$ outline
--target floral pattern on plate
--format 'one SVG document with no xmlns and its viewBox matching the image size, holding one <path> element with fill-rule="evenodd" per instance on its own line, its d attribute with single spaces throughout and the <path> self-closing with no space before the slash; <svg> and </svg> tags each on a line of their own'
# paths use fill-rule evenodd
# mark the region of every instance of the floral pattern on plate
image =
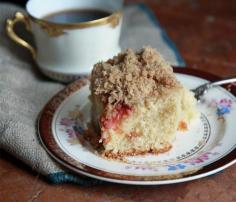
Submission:
<svg viewBox="0 0 236 202">
<path fill-rule="evenodd" d="M 219 100 L 213 99 L 211 101 L 208 105 L 210 108 L 214 108 L 216 109 L 216 113 L 219 119 L 223 118 L 223 116 L 230 113 L 232 109 L 232 105 L 233 101 L 231 99 L 223 98 Z"/>
<path fill-rule="evenodd" d="M 79 140 L 85 131 L 84 125 L 83 122 L 83 115 L 80 110 L 80 106 L 78 105 L 76 105 L 74 110 L 68 112 L 68 116 L 67 117 L 63 117 L 60 121 L 60 125 L 64 127 L 60 130 L 63 131 L 65 131 L 68 137 L 67 141 L 72 145 L 80 144 L 80 142 Z"/>
<path fill-rule="evenodd" d="M 167 170 L 170 171 L 182 170 L 187 169 L 191 166 L 194 165 L 198 166 L 197 165 L 204 162 L 204 161 L 209 160 L 211 156 L 215 156 L 220 154 L 217 152 L 206 152 L 202 153 L 195 158 L 191 158 L 187 160 L 174 163 L 167 164 L 166 167 Z M 159 166 L 160 165 L 155 163 L 157 162 L 144 162 L 140 164 L 136 164 L 134 163 L 130 165 L 126 166 L 126 169 L 143 170 L 150 170 L 157 171 Z M 175 161 L 174 159 L 173 161 Z"/>
</svg>

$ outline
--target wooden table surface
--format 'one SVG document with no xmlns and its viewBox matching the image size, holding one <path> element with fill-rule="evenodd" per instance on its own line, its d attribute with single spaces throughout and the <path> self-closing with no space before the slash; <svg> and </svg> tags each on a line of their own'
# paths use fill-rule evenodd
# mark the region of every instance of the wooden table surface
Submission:
<svg viewBox="0 0 236 202">
<path fill-rule="evenodd" d="M 176 201 L 180 202 L 209 201 L 219 202 L 224 201 L 236 201 L 236 165 L 232 166 L 219 174 L 202 179 L 190 182 L 173 185 L 141 187 L 143 186 L 107 185 L 103 185 L 91 187 L 81 187 L 73 184 L 53 185 L 48 184 L 45 179 L 32 171 L 25 165 L 1 150 L 0 157 L 0 202 L 15 201 L 83 201 L 110 201 L 114 202 L 129 201 L 162 201 L 169 202 Z M 202 70 L 219 75 L 224 77 L 236 75 L 236 1 L 230 0 L 225 1 L 223 0 L 210 1 L 202 0 L 197 1 L 195 0 L 146 0 L 145 2 L 151 7 L 170 37 L 175 43 L 183 57 L 189 67 Z M 135 0 L 130 0 L 130 2 L 142 2 Z"/>
</svg>

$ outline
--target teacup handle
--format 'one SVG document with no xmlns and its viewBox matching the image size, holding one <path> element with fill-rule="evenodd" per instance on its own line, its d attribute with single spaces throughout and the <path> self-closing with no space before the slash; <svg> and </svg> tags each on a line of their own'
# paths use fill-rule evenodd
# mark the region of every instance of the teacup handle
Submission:
<svg viewBox="0 0 236 202">
<path fill-rule="evenodd" d="M 36 49 L 27 42 L 18 36 L 17 35 L 14 30 L 14 25 L 19 22 L 23 22 L 25 25 L 27 30 L 30 31 L 30 23 L 28 17 L 24 15 L 24 14 L 20 12 L 16 12 L 16 13 L 13 19 L 7 19 L 6 26 L 6 30 L 8 35 L 13 41 L 22 46 L 28 49 L 31 53 L 34 59 L 36 58 Z"/>
</svg>

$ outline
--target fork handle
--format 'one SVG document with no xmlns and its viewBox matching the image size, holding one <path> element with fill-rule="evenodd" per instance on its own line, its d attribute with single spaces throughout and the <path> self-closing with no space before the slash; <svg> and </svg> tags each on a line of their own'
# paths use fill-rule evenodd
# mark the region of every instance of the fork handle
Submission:
<svg viewBox="0 0 236 202">
<path fill-rule="evenodd" d="M 232 83 L 236 82 L 236 77 L 231 77 L 233 78 L 229 78 L 217 81 L 210 83 L 209 82 L 209 87 L 212 87 L 221 85 L 225 84 Z"/>
</svg>

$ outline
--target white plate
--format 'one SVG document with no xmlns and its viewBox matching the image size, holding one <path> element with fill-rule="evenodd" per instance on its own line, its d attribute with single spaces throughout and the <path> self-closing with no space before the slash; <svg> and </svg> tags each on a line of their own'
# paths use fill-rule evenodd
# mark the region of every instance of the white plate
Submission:
<svg viewBox="0 0 236 202">
<path fill-rule="evenodd" d="M 201 113 L 200 120 L 192 124 L 187 132 L 178 132 L 177 136 L 172 148 L 169 152 L 157 155 L 150 154 L 142 156 L 129 157 L 125 158 L 125 161 L 109 160 L 98 155 L 88 143 L 80 143 L 90 118 L 90 110 L 91 104 L 88 98 L 90 93 L 88 80 L 78 81 L 68 87 L 53 98 L 44 109 L 39 122 L 40 139 L 47 150 L 56 160 L 78 173 L 102 180 L 119 183 L 129 184 L 150 185 L 175 183 L 187 181 L 207 176 L 215 173 L 235 163 L 235 156 L 224 163 L 210 167 L 209 165 L 221 159 L 231 152 L 235 154 L 236 140 L 235 136 L 236 126 L 235 122 L 236 114 L 236 97 L 221 87 L 213 88 L 204 98 L 204 102 L 198 104 L 198 108 Z M 191 89 L 207 81 L 198 77 L 182 74 L 177 74 L 178 79 L 186 86 Z M 203 168 L 208 168 L 204 170 L 200 171 Z"/>
</svg>

